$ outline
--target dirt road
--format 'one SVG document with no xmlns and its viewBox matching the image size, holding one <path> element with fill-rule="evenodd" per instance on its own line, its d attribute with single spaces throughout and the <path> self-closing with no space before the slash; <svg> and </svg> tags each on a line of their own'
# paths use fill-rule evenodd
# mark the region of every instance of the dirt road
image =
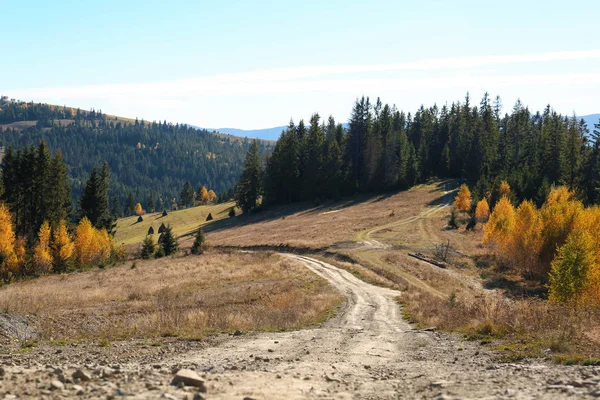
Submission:
<svg viewBox="0 0 600 400">
<path fill-rule="evenodd" d="M 402 318 L 401 310 L 395 299 L 399 292 L 367 284 L 347 272 L 327 263 L 308 257 L 285 254 L 326 279 L 347 297 L 347 301 L 336 317 L 317 328 L 292 332 L 266 332 L 211 338 L 207 344 L 175 340 L 155 348 L 141 341 L 120 342 L 104 348 L 86 345 L 38 348 L 30 357 L 27 353 L 5 356 L 0 365 L 0 395 L 6 399 L 25 398 L 55 398 L 76 397 L 106 399 L 121 397 L 136 398 L 199 399 L 197 389 L 188 387 L 180 388 L 170 385 L 174 372 L 182 368 L 194 369 L 204 378 L 207 391 L 200 395 L 208 399 L 290 399 L 317 398 L 342 399 L 375 399 L 528 398 L 551 399 L 600 397 L 600 367 L 565 367 L 537 362 L 530 364 L 507 364 L 494 361 L 491 354 L 477 343 L 463 341 L 459 337 L 438 332 L 413 330 Z M 85 370 L 88 379 L 75 378 L 77 369 Z"/>
<path fill-rule="evenodd" d="M 319 328 L 285 333 L 262 333 L 236 337 L 192 356 L 186 355 L 172 361 L 176 363 L 196 365 L 197 369 L 206 373 L 209 398 L 224 399 L 249 397 L 258 399 L 335 398 L 387 399 L 402 398 L 576 398 L 600 396 L 600 367 L 563 367 L 540 364 L 511 364 L 497 363 L 477 344 L 463 341 L 454 336 L 436 332 L 412 330 L 411 326 L 402 319 L 400 308 L 395 300 L 398 292 L 367 284 L 347 272 L 324 262 L 304 256 L 284 255 L 293 258 L 327 280 L 348 297 L 348 301 L 337 317 Z"/>
</svg>

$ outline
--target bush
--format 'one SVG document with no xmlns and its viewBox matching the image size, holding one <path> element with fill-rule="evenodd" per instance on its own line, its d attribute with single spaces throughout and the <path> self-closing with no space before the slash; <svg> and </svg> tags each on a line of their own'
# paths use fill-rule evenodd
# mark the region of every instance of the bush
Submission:
<svg viewBox="0 0 600 400">
<path fill-rule="evenodd" d="M 199 228 L 195 237 L 195 240 L 191 249 L 192 254 L 202 254 L 204 251 L 205 241 L 205 237 L 201 226 Z"/>
<path fill-rule="evenodd" d="M 163 208 L 162 217 L 166 217 L 168 214 L 165 208 L 164 210 Z"/>
<path fill-rule="evenodd" d="M 207 217 L 206 216 L 206 221 L 212 221 L 213 219 L 212 213 L 209 213 Z"/>
<path fill-rule="evenodd" d="M 138 224 L 139 223 L 143 222 L 143 217 L 140 215 L 137 220 Z"/>
<path fill-rule="evenodd" d="M 230 218 L 236 216 L 235 208 L 233 207 L 231 207 L 228 214 Z"/>
</svg>

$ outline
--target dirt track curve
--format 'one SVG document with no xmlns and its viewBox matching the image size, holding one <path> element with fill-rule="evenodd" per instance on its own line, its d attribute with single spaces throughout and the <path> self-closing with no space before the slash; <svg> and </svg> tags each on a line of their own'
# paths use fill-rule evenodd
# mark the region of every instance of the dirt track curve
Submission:
<svg viewBox="0 0 600 400">
<path fill-rule="evenodd" d="M 281 333 L 260 333 L 235 337 L 216 346 L 195 354 L 177 358 L 172 362 L 196 365 L 198 370 L 206 372 L 209 399 L 242 399 L 246 397 L 256 399 L 343 398 L 378 399 L 417 398 L 582 398 L 600 396 L 600 367 L 565 367 L 541 364 L 513 364 L 497 363 L 477 344 L 463 341 L 454 336 L 436 332 L 414 330 L 402 318 L 400 308 L 395 299 L 399 292 L 367 284 L 345 271 L 313 258 L 286 254 L 326 279 L 347 297 L 347 303 L 336 318 L 315 329 Z"/>
</svg>

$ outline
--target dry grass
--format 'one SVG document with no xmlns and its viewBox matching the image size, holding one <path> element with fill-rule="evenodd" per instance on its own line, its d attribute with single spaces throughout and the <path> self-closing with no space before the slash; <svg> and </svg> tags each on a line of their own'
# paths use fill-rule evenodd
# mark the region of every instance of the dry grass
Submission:
<svg viewBox="0 0 600 400">
<path fill-rule="evenodd" d="M 435 185 L 428 185 L 415 188 L 388 196 L 370 196 L 364 195 L 337 202 L 329 202 L 319 206 L 300 204 L 276 207 L 256 214 L 223 221 L 210 227 L 208 238 L 214 245 L 233 246 L 256 246 L 261 245 L 278 246 L 283 245 L 302 248 L 321 249 L 342 241 L 353 241 L 361 231 L 418 214 L 425 203 L 437 201 L 443 194 L 442 188 Z"/>
<path fill-rule="evenodd" d="M 112 340 L 139 337 L 177 336 L 187 338 L 201 338 L 210 333 L 237 330 L 279 330 L 296 329 L 321 322 L 341 303 L 342 297 L 323 279 L 313 274 L 300 264 L 272 253 L 233 254 L 214 250 L 199 256 L 142 261 L 137 261 L 135 269 L 128 264 L 116 268 L 64 275 L 43 277 L 39 279 L 13 284 L 0 289 L 0 310 L 12 313 L 37 314 L 43 338 L 57 340 L 99 339 Z"/>
<path fill-rule="evenodd" d="M 422 326 L 433 326 L 443 330 L 463 333 L 468 340 L 480 340 L 484 345 L 494 339 L 500 339 L 495 348 L 502 352 L 502 358 L 508 361 L 513 361 L 526 357 L 554 356 L 558 358 L 571 359 L 578 356 L 583 360 L 600 359 L 600 348 L 597 339 L 592 336 L 599 326 L 598 309 L 580 309 L 554 304 L 544 300 L 531 298 L 516 300 L 507 298 L 498 292 L 475 298 L 464 299 L 459 295 L 442 299 L 418 288 L 412 288 L 400 297 L 406 317 Z"/>
</svg>

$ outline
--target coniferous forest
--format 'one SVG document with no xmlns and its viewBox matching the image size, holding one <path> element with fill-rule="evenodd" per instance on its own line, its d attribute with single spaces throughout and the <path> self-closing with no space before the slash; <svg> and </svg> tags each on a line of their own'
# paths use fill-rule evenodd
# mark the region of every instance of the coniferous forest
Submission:
<svg viewBox="0 0 600 400">
<path fill-rule="evenodd" d="M 331 117 L 325 122 L 315 113 L 307 125 L 301 120 L 297 125 L 292 122 L 282 134 L 263 166 L 257 166 L 255 153 L 258 149 L 250 149 L 242 181 L 237 186 L 236 197 L 241 208 L 252 209 L 259 204 L 254 198 L 248 200 L 250 176 L 263 175 L 258 192 L 262 195 L 264 205 L 304 201 L 320 201 L 360 192 L 378 192 L 406 188 L 434 177 L 463 179 L 470 184 L 476 201 L 494 193 L 503 180 L 509 182 L 516 200 L 530 199 L 541 206 L 553 186 L 563 185 L 576 192 L 577 196 L 587 204 L 600 203 L 600 126 L 589 127 L 575 116 L 560 115 L 550 105 L 540 111 L 533 111 L 519 101 L 504 113 L 500 97 L 492 100 L 487 93 L 477 104 L 467 95 L 464 100 L 441 106 L 421 107 L 413 114 L 401 111 L 390 105 L 364 97 L 357 100 L 352 110 L 348 130 Z"/>
<path fill-rule="evenodd" d="M 118 203 L 122 209 L 130 198 L 149 209 L 170 208 L 173 200 L 177 201 L 186 181 L 190 181 L 195 187 L 204 186 L 212 189 L 218 194 L 224 194 L 234 186 L 240 174 L 245 154 L 250 145 L 250 141 L 218 135 L 181 124 L 170 124 L 165 122 L 123 121 L 96 111 L 83 111 L 71 108 L 13 101 L 3 97 L 0 103 L 0 127 L 0 151 L 3 147 L 6 154 L 11 147 L 15 150 L 30 146 L 38 146 L 43 139 L 51 153 L 60 150 L 62 158 L 67 166 L 72 198 L 74 203 L 83 192 L 85 183 L 93 168 L 98 168 L 107 162 L 111 171 L 111 203 Z M 32 125 L 19 128 L 9 125 L 21 121 L 37 121 Z M 265 151 L 266 142 L 260 142 L 261 150 Z M 151 199 L 154 204 L 147 204 Z"/>
</svg>

